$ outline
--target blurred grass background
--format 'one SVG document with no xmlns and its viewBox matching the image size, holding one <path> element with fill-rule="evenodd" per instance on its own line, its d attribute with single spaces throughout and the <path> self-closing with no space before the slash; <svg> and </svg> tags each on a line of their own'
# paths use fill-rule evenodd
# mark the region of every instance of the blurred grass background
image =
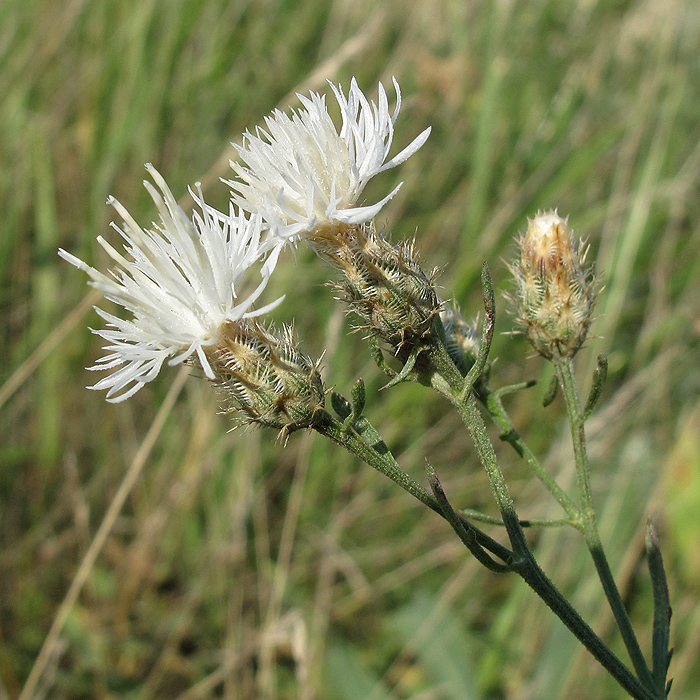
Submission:
<svg viewBox="0 0 700 700">
<path fill-rule="evenodd" d="M 86 279 L 56 257 L 59 245 L 104 268 L 95 240 L 113 217 L 104 202 L 113 193 L 144 224 L 155 216 L 142 184 L 144 162 L 154 162 L 178 196 L 200 179 L 212 204 L 225 205 L 226 145 L 276 107 L 294 104 L 294 90 L 323 89 L 326 77 L 347 86 L 353 74 L 368 94 L 396 74 L 406 98 L 395 136 L 398 150 L 430 123 L 434 132 L 425 147 L 399 170 L 379 176 L 365 192 L 369 202 L 401 178 L 405 186 L 381 215 L 398 238 L 416 234 L 425 264 L 445 267 L 439 283 L 473 317 L 480 307 L 478 268 L 486 258 L 501 289 L 509 286 L 503 259 L 514 254 L 512 238 L 538 209 L 556 207 L 591 244 L 604 285 L 591 338 L 578 360 L 584 388 L 598 352 L 609 354 L 611 371 L 601 407 L 589 423 L 595 492 L 603 539 L 645 649 L 650 649 L 650 590 L 643 554 L 644 521 L 651 514 L 660 530 L 674 605 L 673 698 L 694 698 L 700 679 L 700 203 L 700 10 L 694 0 L 461 1 L 273 0 L 3 0 L 0 7 L 0 257 L 3 367 L 0 382 L 0 699 L 17 698 L 57 612 L 129 468 L 136 484 L 118 516 L 50 653 L 34 698 L 222 698 L 358 700 L 624 697 L 523 583 L 483 571 L 456 541 L 447 525 L 382 477 L 310 434 L 295 434 L 283 449 L 269 431 L 233 431 L 206 382 L 169 370 L 129 401 L 115 406 L 83 387 L 96 379 L 84 370 L 101 352 L 86 326 L 100 323 L 85 301 Z M 323 285 L 328 273 L 304 251 L 282 262 L 268 298 L 288 293 L 275 317 L 295 323 L 309 353 L 324 356 L 326 382 L 347 393 L 358 375 L 369 384 L 369 414 L 404 467 L 421 480 L 425 456 L 436 466 L 454 503 L 494 512 L 487 486 L 456 417 L 422 387 L 405 386 L 377 394 L 383 380 Z M 564 485 L 573 479 L 562 404 L 540 407 L 550 371 L 516 336 L 498 335 L 493 384 L 542 378 L 537 387 L 508 399 L 515 423 Z M 575 533 L 551 530 L 532 534 L 539 560 L 601 634 L 623 655 L 585 548 Z M 557 510 L 510 452 L 498 448 L 523 517 L 557 516 Z M 503 302 L 497 330 L 512 329 Z"/>
</svg>

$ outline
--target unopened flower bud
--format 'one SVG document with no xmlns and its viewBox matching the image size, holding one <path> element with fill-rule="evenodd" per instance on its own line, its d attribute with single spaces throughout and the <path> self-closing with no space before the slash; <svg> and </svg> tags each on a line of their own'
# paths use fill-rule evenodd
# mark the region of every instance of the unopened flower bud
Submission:
<svg viewBox="0 0 700 700">
<path fill-rule="evenodd" d="M 586 266 L 587 248 L 580 239 L 575 239 L 566 221 L 554 211 L 538 215 L 528 222 L 527 232 L 519 239 L 521 258 L 510 267 L 516 279 L 517 291 L 515 299 L 518 309 L 518 320 L 530 342 L 537 352 L 549 359 L 556 356 L 573 357 L 585 340 L 592 317 L 592 312 L 595 299 L 595 277 L 591 266 Z"/>
<path fill-rule="evenodd" d="M 427 275 L 419 265 L 412 240 L 394 246 L 377 232 L 371 223 L 366 225 L 353 225 L 318 227 L 309 235 L 311 243 L 320 256 L 336 268 L 342 276 L 337 288 L 342 292 L 342 298 L 362 321 L 359 328 L 384 341 L 403 362 L 414 347 L 431 333 L 433 319 L 439 314 L 441 307 L 433 281 L 437 271 Z"/>
<path fill-rule="evenodd" d="M 254 321 L 227 323 L 221 327 L 217 341 L 208 351 L 207 357 L 214 374 L 213 382 L 222 391 L 224 398 L 224 409 L 228 412 L 241 411 L 244 415 L 244 421 L 278 429 L 282 440 L 295 430 L 311 426 L 316 413 L 323 408 L 325 393 L 317 365 L 299 351 L 292 327 L 283 327 L 281 333 L 272 327 L 264 328 Z"/>
<path fill-rule="evenodd" d="M 464 375 L 474 363 L 478 355 L 480 343 L 476 323 L 469 323 L 462 315 L 458 307 L 449 305 L 444 305 L 440 313 L 445 332 L 446 340 L 445 348 L 456 365 Z"/>
</svg>

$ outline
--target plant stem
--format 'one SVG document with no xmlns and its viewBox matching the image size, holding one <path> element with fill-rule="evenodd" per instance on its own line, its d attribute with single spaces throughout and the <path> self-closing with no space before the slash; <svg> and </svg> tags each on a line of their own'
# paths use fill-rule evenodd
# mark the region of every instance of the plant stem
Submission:
<svg viewBox="0 0 700 700">
<path fill-rule="evenodd" d="M 321 411 L 314 422 L 313 428 L 357 456 L 363 461 L 391 479 L 409 493 L 442 517 L 444 517 L 443 511 L 435 496 L 420 485 L 398 465 L 391 454 L 381 441 L 377 444 L 370 444 L 361 438 L 355 430 L 346 428 L 326 411 Z M 514 553 L 484 533 L 460 515 L 459 517 L 464 527 L 474 532 L 476 544 L 508 564 Z M 362 418 L 363 422 L 369 423 L 366 419 Z"/>
<path fill-rule="evenodd" d="M 623 663 L 604 643 L 548 578 L 528 551 L 528 556 L 521 568 L 516 571 L 565 625 L 631 697 L 637 700 L 655 700 L 655 696 L 631 672 Z"/>
<path fill-rule="evenodd" d="M 548 578 L 539 566 L 530 551 L 502 472 L 499 466 L 473 391 L 465 391 L 464 380 L 443 348 L 438 346 L 433 349 L 432 358 L 436 371 L 431 378 L 432 385 L 456 407 L 472 438 L 478 452 L 500 510 L 513 550 L 512 570 L 518 573 L 575 636 L 632 697 L 638 700 L 655 700 L 651 685 L 643 684 L 604 643 Z"/>
<path fill-rule="evenodd" d="M 566 512 L 570 524 L 579 529 L 582 527 L 582 519 L 578 507 L 547 471 L 518 433 L 503 406 L 500 396 L 495 392 L 484 382 L 477 387 L 477 394 L 499 429 L 501 440 L 508 442 L 530 467 L 534 473 Z"/>
<path fill-rule="evenodd" d="M 638 642 L 606 557 L 598 531 L 595 514 L 592 503 L 592 496 L 590 484 L 590 469 L 587 456 L 584 420 L 575 379 L 572 359 L 568 357 L 554 357 L 553 361 L 564 397 L 570 422 L 576 467 L 584 538 L 593 560 L 607 598 L 636 672 L 638 676 L 647 687 L 654 688 L 654 681 Z"/>
<path fill-rule="evenodd" d="M 501 517 L 493 516 L 471 509 L 461 508 L 458 513 L 471 520 L 487 524 L 500 525 L 504 525 Z M 537 527 L 561 527 L 573 524 L 569 519 L 550 520 L 528 519 L 519 519 L 520 524 L 522 528 Z"/>
</svg>

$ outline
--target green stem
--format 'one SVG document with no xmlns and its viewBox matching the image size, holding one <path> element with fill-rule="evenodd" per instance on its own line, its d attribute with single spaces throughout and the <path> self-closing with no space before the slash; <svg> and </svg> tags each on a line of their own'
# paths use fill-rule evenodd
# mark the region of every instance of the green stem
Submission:
<svg viewBox="0 0 700 700">
<path fill-rule="evenodd" d="M 518 433 L 504 407 L 499 395 L 484 382 L 478 386 L 478 396 L 488 411 L 500 431 L 499 438 L 510 444 L 531 468 L 533 472 L 550 492 L 566 513 L 570 524 L 580 529 L 582 528 L 582 519 L 578 507 L 547 471 Z"/>
<path fill-rule="evenodd" d="M 497 502 L 513 549 L 512 569 L 517 572 L 575 636 L 631 696 L 637 700 L 656 700 L 650 686 L 645 686 L 604 643 L 548 578 L 539 566 L 530 551 L 504 478 L 488 435 L 473 392 L 464 386 L 465 380 L 451 361 L 445 349 L 438 346 L 433 348 L 432 357 L 436 371 L 431 378 L 431 384 L 452 403 L 459 412 L 473 440 Z"/>
<path fill-rule="evenodd" d="M 441 509 L 432 493 L 425 489 L 408 474 L 398 466 L 388 449 L 377 449 L 377 445 L 371 445 L 326 412 L 322 412 L 314 423 L 315 429 L 347 449 L 368 464 L 387 476 L 409 493 L 437 513 L 442 514 Z"/>
<path fill-rule="evenodd" d="M 633 665 L 638 676 L 648 688 L 654 688 L 654 681 L 638 642 L 606 557 L 598 531 L 592 500 L 590 481 L 590 469 L 587 456 L 584 420 L 575 379 L 572 359 L 567 357 L 554 357 L 553 361 L 564 397 L 570 422 L 576 467 L 584 538 L 593 560 L 607 598 Z"/>
<path fill-rule="evenodd" d="M 495 525 L 503 525 L 503 520 L 499 517 L 489 515 L 476 510 L 461 508 L 459 513 L 470 520 Z M 546 519 L 542 520 L 538 519 L 520 519 L 519 522 L 522 528 L 531 527 L 560 527 L 573 524 L 569 519 L 550 520 Z"/>
<path fill-rule="evenodd" d="M 518 433 L 503 406 L 501 397 L 507 389 L 496 391 L 491 390 L 483 376 L 487 363 L 495 326 L 495 297 L 493 285 L 488 266 L 485 262 L 482 267 L 482 282 L 484 298 L 485 318 L 479 350 L 474 362 L 461 383 L 462 391 L 460 399 L 469 391 L 473 391 L 488 410 L 499 429 L 501 440 L 508 442 L 525 461 L 565 511 L 572 526 L 581 529 L 581 516 L 575 504 L 543 466 Z M 440 320 L 437 316 L 434 322 L 436 341 L 431 356 L 439 373 L 451 383 L 453 388 L 459 385 L 461 374 L 450 358 L 445 346 L 445 330 Z"/>
<path fill-rule="evenodd" d="M 631 697 L 637 700 L 656 700 L 654 695 L 640 682 L 622 662 L 602 641 L 547 577 L 529 552 L 528 558 L 517 572 L 576 637 Z"/>
<path fill-rule="evenodd" d="M 443 509 L 433 494 L 428 491 L 419 484 L 397 464 L 393 457 L 365 417 L 360 420 L 366 425 L 365 431 L 376 437 L 371 444 L 362 438 L 355 429 L 346 427 L 325 411 L 320 411 L 314 421 L 313 428 L 343 447 L 392 480 L 436 513 L 444 517 Z M 508 564 L 514 555 L 510 550 L 491 538 L 461 516 L 458 516 L 463 526 L 473 532 L 476 545 L 489 552 Z"/>
</svg>

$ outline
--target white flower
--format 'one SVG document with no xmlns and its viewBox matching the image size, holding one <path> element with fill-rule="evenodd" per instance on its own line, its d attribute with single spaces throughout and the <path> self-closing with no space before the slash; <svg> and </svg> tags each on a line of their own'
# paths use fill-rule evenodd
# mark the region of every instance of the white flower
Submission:
<svg viewBox="0 0 700 700">
<path fill-rule="evenodd" d="M 144 182 L 159 211 L 160 221 L 153 230 L 143 230 L 120 203 L 110 197 L 109 202 L 124 220 L 124 228 L 112 224 L 124 239 L 125 257 L 100 236 L 97 240 L 116 264 L 109 277 L 64 250 L 59 250 L 60 256 L 89 275 L 93 285 L 108 299 L 122 306 L 134 316 L 127 321 L 97 308 L 97 312 L 111 329 L 92 331 L 110 343 L 104 349 L 110 352 L 89 369 L 114 371 L 90 388 L 108 390 L 107 399 L 115 403 L 126 399 L 156 377 L 166 359 L 170 365 L 179 364 L 195 354 L 208 378 L 215 377 L 203 349 L 216 342 L 219 329 L 224 322 L 257 316 L 276 306 L 282 299 L 257 310 L 250 309 L 265 287 L 276 264 L 279 248 L 273 249 L 261 268 L 262 281 L 250 295 L 240 301 L 237 297 L 238 285 L 247 269 L 260 260 L 270 248 L 261 239 L 262 221 L 258 214 L 248 219 L 244 213 L 223 215 L 204 203 L 200 191 L 197 200 L 202 212 L 195 212 L 191 221 L 179 206 L 161 175 L 149 164 L 147 169 L 160 191 L 148 182 Z"/>
<path fill-rule="evenodd" d="M 391 159 L 387 160 L 393 137 L 394 127 L 401 105 L 401 95 L 398 83 L 393 79 L 397 100 L 393 114 L 389 113 L 386 91 L 380 82 L 378 89 L 378 105 L 368 100 L 353 77 L 348 96 L 344 95 L 341 87 L 330 84 L 342 113 L 342 125 L 339 134 L 328 113 L 324 97 L 312 92 L 308 98 L 298 94 L 303 106 L 290 116 L 278 110 L 265 119 L 267 129 L 258 129 L 255 136 L 245 132 L 242 145 L 236 147 L 245 165 L 231 161 L 231 166 L 239 180 L 225 181 L 232 188 L 232 198 L 241 207 L 250 212 L 261 213 L 274 234 L 285 240 L 291 240 L 319 225 L 335 222 L 358 224 L 371 220 L 396 193 L 401 184 L 382 200 L 371 206 L 357 206 L 362 192 L 369 180 L 377 174 L 402 163 L 424 144 L 431 130 L 427 128 L 408 146 Z"/>
</svg>

